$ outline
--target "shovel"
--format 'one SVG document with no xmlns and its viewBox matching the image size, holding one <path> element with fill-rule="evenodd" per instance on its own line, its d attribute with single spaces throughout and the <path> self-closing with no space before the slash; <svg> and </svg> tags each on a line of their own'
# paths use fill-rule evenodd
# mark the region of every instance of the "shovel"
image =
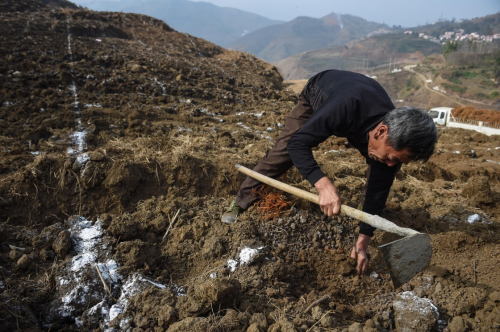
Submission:
<svg viewBox="0 0 500 332">
<path fill-rule="evenodd" d="M 344 214 L 350 217 L 366 223 L 372 226 L 385 231 L 405 237 L 379 247 L 387 264 L 394 287 L 397 288 L 408 281 L 412 278 L 429 264 L 432 253 L 430 242 L 430 238 L 428 234 L 418 232 L 409 228 L 400 227 L 392 222 L 378 216 L 369 214 L 342 204 L 340 211 Z M 236 168 L 241 172 L 268 185 L 312 202 L 319 205 L 319 196 L 273 179 L 251 170 L 241 165 L 236 165 Z"/>
</svg>

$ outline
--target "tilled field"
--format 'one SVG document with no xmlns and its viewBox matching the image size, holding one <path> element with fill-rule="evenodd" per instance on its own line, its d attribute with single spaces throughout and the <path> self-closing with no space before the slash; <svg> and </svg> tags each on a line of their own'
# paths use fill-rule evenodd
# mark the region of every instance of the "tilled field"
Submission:
<svg viewBox="0 0 500 332">
<path fill-rule="evenodd" d="M 219 218 L 234 196 L 243 178 L 234 165 L 254 166 L 271 146 L 298 96 L 284 87 L 276 68 L 248 54 L 225 50 L 205 41 L 172 30 L 164 23 L 146 16 L 118 13 L 99 13 L 82 10 L 50 10 L 38 1 L 22 1 L 16 8 L 10 1 L 2 1 L 0 48 L 0 326 L 1 330 L 260 331 L 365 331 L 404 330 L 494 331 L 500 329 L 500 246 L 499 242 L 500 196 L 500 138 L 456 129 L 442 129 L 436 154 L 428 163 L 403 166 L 390 194 L 384 216 L 400 225 L 431 234 L 433 256 L 431 265 L 400 289 L 394 290 L 377 246 L 396 239 L 394 235 L 378 231 L 370 248 L 372 272 L 369 276 L 356 277 L 354 261 L 347 256 L 357 235 L 357 221 L 341 216 L 326 218 L 310 203 L 288 196 L 289 208 L 270 220 L 256 206 L 243 213 L 233 225 L 222 224 Z M 358 206 L 367 168 L 362 157 L 341 138 L 332 138 L 315 149 L 314 156 L 341 192 L 345 205 Z M 293 168 L 283 180 L 300 188 L 314 191 Z"/>
</svg>

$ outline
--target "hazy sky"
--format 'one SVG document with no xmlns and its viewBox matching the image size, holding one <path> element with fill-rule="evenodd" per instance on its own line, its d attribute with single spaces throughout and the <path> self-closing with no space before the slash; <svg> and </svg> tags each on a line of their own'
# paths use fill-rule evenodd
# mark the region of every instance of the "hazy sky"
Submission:
<svg viewBox="0 0 500 332">
<path fill-rule="evenodd" d="M 322 17 L 332 12 L 355 15 L 374 22 L 411 27 L 437 21 L 441 16 L 445 19 L 468 19 L 483 16 L 500 12 L 500 0 L 202 0 L 223 7 L 231 7 L 261 15 L 271 19 L 289 21 L 299 16 Z M 72 0 L 75 4 L 83 5 L 94 0 Z M 148 0 L 136 0 L 139 2 Z"/>
</svg>

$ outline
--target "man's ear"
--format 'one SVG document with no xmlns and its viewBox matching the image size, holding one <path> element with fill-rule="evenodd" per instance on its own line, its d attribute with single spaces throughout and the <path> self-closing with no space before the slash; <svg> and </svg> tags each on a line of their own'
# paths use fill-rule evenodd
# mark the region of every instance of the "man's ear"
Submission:
<svg viewBox="0 0 500 332">
<path fill-rule="evenodd" d="M 378 140 L 378 139 L 382 139 L 388 136 L 388 126 L 382 123 L 376 130 L 374 136 L 374 138 Z"/>
</svg>

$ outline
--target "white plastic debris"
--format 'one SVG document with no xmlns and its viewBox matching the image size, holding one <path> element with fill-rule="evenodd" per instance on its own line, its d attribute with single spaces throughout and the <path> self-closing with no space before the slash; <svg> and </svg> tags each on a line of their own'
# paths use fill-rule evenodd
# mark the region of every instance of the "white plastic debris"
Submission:
<svg viewBox="0 0 500 332">
<path fill-rule="evenodd" d="M 247 264 L 251 263 L 252 259 L 259 251 L 260 250 L 264 248 L 262 247 L 260 247 L 255 249 L 247 247 L 246 247 L 244 248 L 243 248 L 239 255 L 240 263 L 241 264 Z"/>
<path fill-rule="evenodd" d="M 227 262 L 227 266 L 228 266 L 231 272 L 234 272 L 239 264 L 238 261 L 231 259 L 230 258 Z"/>
<path fill-rule="evenodd" d="M 252 260 L 257 253 L 265 247 L 252 248 L 248 247 L 244 247 L 240 252 L 238 256 L 238 260 L 230 259 L 227 261 L 227 265 L 232 273 L 233 272 L 234 272 L 238 266 L 245 264 L 249 264 L 253 261 Z"/>
<path fill-rule="evenodd" d="M 481 222 L 482 219 L 480 215 L 479 214 L 475 214 L 470 216 L 469 215 L 468 220 L 467 218 L 468 223 L 472 224 L 477 222 Z"/>
<path fill-rule="evenodd" d="M 99 220 L 94 224 L 82 216 L 73 216 L 66 222 L 70 228 L 74 251 L 77 253 L 68 264 L 66 273 L 59 276 L 56 281 L 58 290 L 63 293 L 61 299 L 61 306 L 56 308 L 58 315 L 64 317 L 73 317 L 77 326 L 82 327 L 86 317 L 96 317 L 100 322 L 101 330 L 108 330 L 110 321 L 114 319 L 121 313 L 125 312 L 130 298 L 144 291 L 152 285 L 164 289 L 168 287 L 145 277 L 138 273 L 131 274 L 122 284 L 123 277 L 118 273 L 119 267 L 118 263 L 111 258 L 110 248 L 102 241 L 103 233 Z M 120 296 L 117 302 L 110 307 L 107 301 L 101 301 L 83 312 L 77 310 L 74 306 L 85 307 L 90 302 L 96 303 L 96 299 L 101 299 L 105 295 L 95 290 L 102 287 L 101 281 L 96 275 L 95 270 L 97 266 L 105 282 L 113 293 L 120 291 Z M 176 285 L 167 286 L 178 296 L 185 296 L 186 292 L 184 288 Z"/>
<path fill-rule="evenodd" d="M 222 123 L 224 120 L 221 118 L 217 116 L 221 114 L 219 114 L 213 113 L 209 111 L 205 108 L 202 107 L 198 109 L 200 112 L 208 115 L 216 119 L 220 122 Z"/>
<path fill-rule="evenodd" d="M 80 155 L 79 155 L 76 160 L 80 165 L 82 165 L 86 163 L 90 160 L 90 155 L 89 157 L 88 153 L 84 153 Z"/>
<path fill-rule="evenodd" d="M 135 273 L 127 278 L 121 288 L 121 294 L 117 302 L 112 306 L 108 309 L 109 315 L 107 320 L 107 323 L 115 319 L 117 316 L 125 311 L 128 305 L 128 302 L 130 298 L 142 292 L 151 284 L 162 289 L 166 288 L 166 286 L 152 281 L 148 279 L 137 273 Z"/>
<path fill-rule="evenodd" d="M 93 104 L 84 104 L 84 107 L 88 108 L 93 107 L 98 108 L 102 108 L 103 106 L 99 103 L 95 103 Z"/>
</svg>

